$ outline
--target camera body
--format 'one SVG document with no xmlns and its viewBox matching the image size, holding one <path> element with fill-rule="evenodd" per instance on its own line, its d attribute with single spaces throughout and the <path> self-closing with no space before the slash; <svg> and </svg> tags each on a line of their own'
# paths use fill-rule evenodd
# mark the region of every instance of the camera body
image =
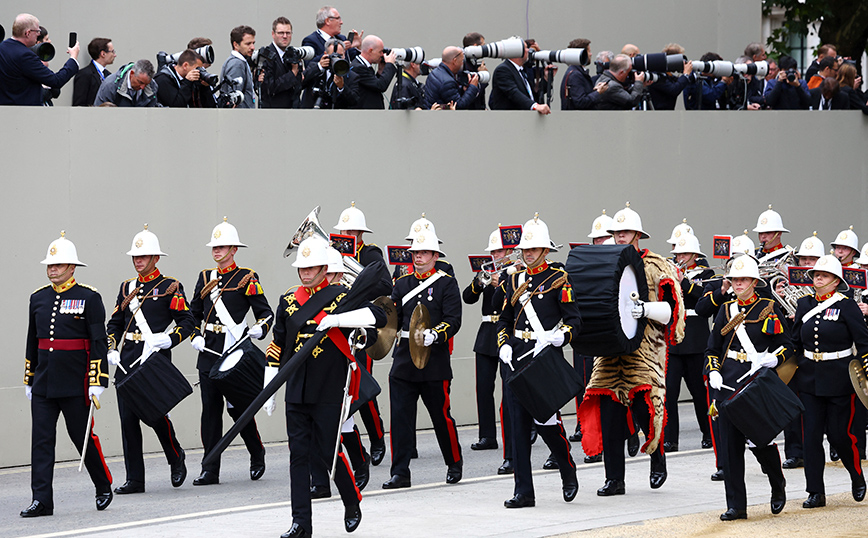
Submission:
<svg viewBox="0 0 868 538">
<path fill-rule="evenodd" d="M 219 76 L 208 72 L 202 67 L 197 68 L 200 74 L 200 80 L 205 82 L 212 88 L 217 86 L 219 82 Z"/>
<path fill-rule="evenodd" d="M 797 73 L 795 69 L 794 68 L 790 68 L 786 70 L 786 80 L 791 83 L 796 81 L 797 77 Z"/>
</svg>

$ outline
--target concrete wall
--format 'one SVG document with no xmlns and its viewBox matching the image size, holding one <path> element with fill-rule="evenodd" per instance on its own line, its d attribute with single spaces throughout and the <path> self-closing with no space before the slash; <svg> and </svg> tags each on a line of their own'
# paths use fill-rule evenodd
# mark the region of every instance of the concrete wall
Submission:
<svg viewBox="0 0 868 538">
<path fill-rule="evenodd" d="M 226 214 L 250 248 L 240 251 L 239 262 L 258 270 L 271 303 L 298 278 L 282 253 L 291 234 L 313 206 L 322 205 L 321 220 L 328 230 L 352 199 L 366 214 L 372 243 L 401 245 L 410 223 L 424 211 L 433 220 L 462 286 L 471 280 L 466 254 L 482 254 L 489 233 L 498 224 L 522 223 L 539 211 L 557 242 L 584 241 L 592 221 L 604 207 L 612 214 L 630 200 L 651 236 L 643 245 L 662 253 L 672 227 L 686 217 L 707 249 L 714 234 L 736 234 L 755 225 L 757 215 L 773 202 L 791 232 L 784 240 L 795 247 L 815 229 L 827 243 L 849 224 L 867 238 L 868 117 L 847 111 L 817 115 L 807 112 L 719 113 L 714 112 L 562 113 L 543 118 L 531 112 L 471 113 L 374 112 L 76 109 L 67 107 L 50 109 L 3 108 L 0 141 L 5 200 L 0 222 L 6 245 L 0 280 L 8 284 L 0 320 L 5 352 L 0 357 L 0 401 L 7 433 L 0 441 L 0 466 L 28 463 L 30 415 L 21 385 L 28 296 L 47 282 L 41 261 L 49 244 L 64 228 L 88 267 L 77 270 L 77 280 L 98 287 L 110 312 L 121 280 L 135 276 L 127 252 L 133 236 L 147 221 L 168 254 L 159 267 L 192 287 L 197 271 L 212 264 L 206 243 L 213 226 Z M 476 422 L 472 346 L 480 314 L 476 306 L 464 309 L 464 325 L 455 342 L 453 398 L 455 416 L 462 425 Z M 104 409 L 98 413 L 97 429 L 107 453 L 120 454 L 119 428 L 113 388 L 104 395 Z M 199 391 L 173 411 L 183 446 L 198 446 Z M 175 353 L 175 363 L 195 383 L 194 352 L 185 342 Z M 266 440 L 285 439 L 281 416 L 259 419 Z M 376 378 L 387 388 L 388 358 L 375 367 Z M 58 457 L 71 458 L 74 449 L 60 434 Z M 818 136 L 822 132 L 823 148 L 835 149 L 823 159 L 814 158 Z M 149 450 L 159 449 L 154 435 L 146 435 Z M 380 399 L 388 421 L 388 398 Z M 563 262 L 566 251 L 551 256 Z"/>
</svg>

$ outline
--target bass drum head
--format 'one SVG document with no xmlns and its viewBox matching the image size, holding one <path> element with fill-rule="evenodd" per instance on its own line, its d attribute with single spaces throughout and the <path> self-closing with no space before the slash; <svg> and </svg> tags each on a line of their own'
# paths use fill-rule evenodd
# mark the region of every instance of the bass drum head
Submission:
<svg viewBox="0 0 868 538">
<path fill-rule="evenodd" d="M 225 357 L 222 361 L 219 367 L 219 371 L 224 372 L 233 368 L 234 368 L 241 359 L 246 350 L 239 348 L 234 351 Z"/>
<path fill-rule="evenodd" d="M 619 294 L 619 311 L 621 328 L 626 338 L 631 339 L 636 336 L 638 327 L 638 320 L 633 318 L 631 311 L 635 304 L 631 297 L 634 292 L 638 293 L 638 284 L 634 267 L 628 265 L 624 269 L 620 279 Z"/>
</svg>

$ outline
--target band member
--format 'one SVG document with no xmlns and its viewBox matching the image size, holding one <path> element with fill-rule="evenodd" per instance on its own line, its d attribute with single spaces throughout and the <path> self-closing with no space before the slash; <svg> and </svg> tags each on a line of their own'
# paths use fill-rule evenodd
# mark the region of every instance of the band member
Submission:
<svg viewBox="0 0 868 538">
<path fill-rule="evenodd" d="M 391 298 L 396 304 L 398 325 L 401 329 L 401 338 L 393 353 L 393 363 L 389 378 L 391 415 L 391 449 L 392 453 L 391 478 L 383 484 L 384 490 L 411 487 L 409 463 L 415 448 L 415 433 L 417 401 L 421 398 L 431 418 L 440 449 L 447 467 L 446 484 L 456 484 L 462 479 L 463 463 L 456 424 L 451 414 L 450 396 L 452 375 L 449 340 L 457 333 L 461 324 L 461 294 L 455 279 L 436 267 L 439 258 L 446 255 L 440 250 L 438 236 L 429 228 L 420 228 L 413 238 L 413 242 L 409 250 L 413 253 L 414 272 L 401 277 L 396 281 Z M 429 361 L 420 369 L 414 362 L 410 352 L 410 338 L 418 338 L 417 342 L 430 349 Z M 431 326 L 427 328 L 411 327 L 410 323 L 413 312 L 420 305 L 429 313 Z"/>
<path fill-rule="evenodd" d="M 857 420 L 857 407 L 862 405 L 857 399 L 848 373 L 849 363 L 853 357 L 853 346 L 861 363 L 868 364 L 868 330 L 861 312 L 854 302 L 842 294 L 849 287 L 843 278 L 842 265 L 834 255 L 824 255 L 807 274 L 813 279 L 815 294 L 799 299 L 793 329 L 793 343 L 800 364 L 795 377 L 805 409 L 804 465 L 808 498 L 802 503 L 804 508 L 823 507 L 826 503 L 823 476 L 825 461 L 823 438 L 825 433 L 850 475 L 852 497 L 859 503 L 865 498 L 866 482 L 861 467 L 857 438 L 864 435 L 864 423 Z"/>
<path fill-rule="evenodd" d="M 298 538 L 312 535 L 312 513 L 310 493 L 310 470 L 312 461 L 331 470 L 336 445 L 337 450 L 334 480 L 345 508 L 344 519 L 346 532 L 353 532 L 360 523 L 362 515 L 360 508 L 361 494 L 355 484 L 349 463 L 337 444 L 343 402 L 346 396 L 348 365 L 357 368 L 348 340 L 349 331 L 344 329 L 354 327 L 382 327 L 385 323 L 385 313 L 378 307 L 368 304 L 359 309 L 336 315 L 326 315 L 335 310 L 348 291 L 344 286 L 330 285 L 326 277 L 328 264 L 327 241 L 315 236 L 301 241 L 295 263 L 302 286 L 291 287 L 281 298 L 277 309 L 272 341 L 266 353 L 268 364 L 264 381 L 267 385 L 296 352 L 318 331 L 327 331 L 306 362 L 287 379 L 285 395 L 286 423 L 290 454 L 290 488 L 293 524 L 281 538 Z"/>
<path fill-rule="evenodd" d="M 836 238 L 831 244 L 834 249 L 834 255 L 841 263 L 842 267 L 858 267 L 854 259 L 859 257 L 860 253 L 858 249 L 858 236 L 853 232 L 853 228 L 851 225 L 849 229 L 841 231 Z"/>
<path fill-rule="evenodd" d="M 149 231 L 146 223 L 145 229 L 134 236 L 131 248 L 128 252 L 138 276 L 121 283 L 115 307 L 107 326 L 109 346 L 108 362 L 120 366 L 114 375 L 116 384 L 143 364 L 153 352 L 158 352 L 171 360 L 171 349 L 190 336 L 194 330 L 195 322 L 188 308 L 182 284 L 177 280 L 161 274 L 156 265 L 163 254 L 156 235 Z M 115 489 L 115 493 L 122 494 L 141 493 L 145 491 L 145 470 L 143 457 L 141 420 L 129 406 L 122 394 L 118 393 L 118 400 L 126 475 L 125 483 Z M 174 426 L 167 414 L 162 420 L 151 426 L 158 438 L 170 467 L 171 485 L 180 488 L 186 477 L 185 453 L 177 440 Z"/>
<path fill-rule="evenodd" d="M 784 248 L 782 244 L 782 233 L 787 233 L 790 231 L 783 226 L 781 215 L 772 209 L 770 204 L 767 210 L 761 213 L 758 218 L 757 224 L 753 231 L 758 233 L 759 246 L 756 251 L 755 255 L 760 265 L 771 260 L 774 256 L 779 250 Z"/>
<path fill-rule="evenodd" d="M 246 328 L 249 338 L 263 339 L 267 333 L 272 312 L 255 271 L 247 268 L 239 268 L 234 259 L 239 247 L 248 247 L 240 241 L 237 229 L 225 219 L 213 229 L 208 245 L 211 249 L 212 258 L 218 267 L 200 271 L 190 305 L 190 312 L 197 324 L 191 344 L 198 353 L 197 366 L 202 403 L 201 428 L 200 432 L 205 454 L 209 453 L 222 436 L 222 421 L 225 396 L 208 376 L 212 368 L 226 351 L 242 338 Z M 257 481 L 265 473 L 265 451 L 255 421 L 251 420 L 240 434 L 250 455 L 250 478 Z M 219 483 L 220 459 L 206 467 L 204 464 L 201 473 L 192 483 L 197 486 Z M 244 408 L 237 407 L 227 399 L 226 405 L 229 414 L 235 421 L 244 412 Z M 252 311 L 257 321 L 249 330 L 245 319 L 248 311 Z"/>
<path fill-rule="evenodd" d="M 561 267 L 551 267 L 546 258 L 549 252 L 557 250 L 551 240 L 547 225 L 536 216 L 523 226 L 521 240 L 518 246 L 525 269 L 510 275 L 501 286 L 504 295 L 503 310 L 497 325 L 497 338 L 500 358 L 510 369 L 501 371 L 508 376 L 525 361 L 529 361 L 546 347 L 551 345 L 556 357 L 563 357 L 562 347 L 571 342 L 581 328 L 581 319 L 578 308 L 574 301 L 568 275 Z M 570 445 L 557 413 L 543 423 L 536 421 L 511 390 L 505 385 L 504 394 L 509 410 L 514 472 L 514 496 L 503 503 L 506 508 L 518 508 L 534 506 L 535 502 L 531 464 L 531 425 L 536 423 L 536 430 L 548 446 L 561 474 L 563 499 L 570 503 L 579 491 L 575 464 L 570 453 Z"/>
<path fill-rule="evenodd" d="M 505 270 L 499 270 L 506 257 L 512 254 L 512 249 L 504 249 L 500 229 L 491 232 L 485 251 L 492 257 L 493 271 L 480 271 L 462 293 L 462 297 L 465 303 L 474 304 L 482 300 L 482 319 L 474 345 L 476 373 L 476 393 L 479 440 L 471 445 L 471 450 L 484 450 L 497 449 L 494 389 L 497 372 L 500 362 L 497 356 L 497 343 L 496 324 L 499 320 L 502 303 L 495 303 L 495 295 Z M 501 418 L 504 447 L 504 460 L 497 474 L 509 474 L 512 470 L 512 456 L 509 444 L 508 408 L 501 403 Z"/>
<path fill-rule="evenodd" d="M 668 476 L 663 445 L 663 428 L 665 421 L 665 370 L 667 345 L 680 343 L 684 334 L 685 318 L 683 301 L 674 266 L 661 256 L 646 249 L 639 249 L 639 240 L 650 236 L 643 231 L 640 215 L 628 206 L 615 214 L 610 230 L 617 244 L 633 246 L 642 256 L 648 288 L 649 302 L 638 303 L 630 313 L 635 318 L 647 317 L 648 321 L 639 349 L 633 353 L 612 357 L 597 357 L 580 411 L 583 428 L 583 446 L 585 453 L 595 455 L 602 449 L 607 482 L 596 492 L 600 497 L 625 494 L 625 479 L 624 442 L 635 426 L 628 419 L 630 412 L 645 434 L 646 440 L 642 450 L 651 456 L 650 486 L 654 489 L 661 487 Z"/>
<path fill-rule="evenodd" d="M 350 207 L 342 212 L 334 229 L 343 234 L 355 236 L 356 240 L 356 252 L 353 257 L 362 266 L 367 266 L 376 260 L 385 263 L 382 251 L 376 244 L 366 244 L 363 239 L 363 233 L 372 231 L 367 227 L 364 213 L 354 206 L 356 202 L 352 202 Z M 384 428 L 377 400 L 376 397 L 359 409 L 359 414 L 364 424 L 370 440 L 370 457 L 365 453 L 365 459 L 371 459 L 370 463 L 375 466 L 379 465 L 384 458 L 386 450 L 384 439 Z M 363 350 L 356 350 L 355 355 L 358 362 L 364 365 L 368 372 L 372 373 L 373 361 Z"/>
<path fill-rule="evenodd" d="M 59 415 L 63 414 L 69 436 L 79 453 L 86 449 L 84 462 L 96 490 L 96 509 L 102 511 L 112 502 L 112 478 L 102 453 L 99 439 L 92 429 L 93 421 L 88 421 L 92 398 L 99 398 L 108 383 L 108 365 L 106 359 L 105 312 L 101 296 L 94 288 L 76 282 L 74 275 L 76 266 L 87 266 L 78 260 L 76 248 L 61 231 L 61 237 L 52 242 L 43 261 L 50 284 L 42 287 L 32 293 L 29 306 L 29 323 L 26 344 L 24 384 L 26 396 L 30 402 L 32 425 L 31 452 L 31 479 L 32 503 L 20 513 L 21 517 L 52 516 L 54 508 L 52 483 L 55 460 L 56 428 Z M 87 435 L 87 447 L 83 445 Z"/>
<path fill-rule="evenodd" d="M 695 235 L 692 227 L 687 223 L 687 219 L 683 218 L 681 223 L 675 226 L 670 236 L 666 242 L 670 244 L 674 248 L 685 235 Z"/>
<path fill-rule="evenodd" d="M 421 218 L 413 222 L 410 227 L 408 234 L 404 239 L 412 242 L 419 233 L 425 229 L 436 236 L 436 231 L 433 222 L 426 218 L 425 213 L 422 213 Z M 436 269 L 443 271 L 450 276 L 455 278 L 454 269 L 448 261 L 439 258 L 435 264 Z M 410 273 L 410 267 L 398 265 L 393 272 L 393 281 L 396 281 L 399 277 Z"/>
<path fill-rule="evenodd" d="M 757 263 L 751 256 L 740 256 L 732 264 L 726 276 L 737 298 L 723 304 L 715 319 L 706 353 L 709 381 L 717 401 L 722 401 L 741 388 L 747 373 L 757 371 L 760 367 L 775 368 L 792 354 L 792 343 L 782 323 L 783 315 L 775 300 L 758 297 L 754 288 L 767 285 L 759 276 Z M 719 518 L 724 521 L 747 518 L 747 502 L 744 478 L 745 469 L 744 458 L 745 435 L 723 415 L 718 415 L 725 480 L 727 509 Z M 777 447 L 773 442 L 761 448 L 749 443 L 751 449 L 771 484 L 771 512 L 776 515 L 782 511 L 786 503 L 785 481 Z"/>
<path fill-rule="evenodd" d="M 684 300 L 686 318 L 684 339 L 678 344 L 669 346 L 666 373 L 666 400 L 667 420 L 664 437 L 664 448 L 666 452 L 674 452 L 679 450 L 679 427 L 678 402 L 682 380 L 685 382 L 693 400 L 694 412 L 702 435 L 701 448 L 712 448 L 712 438 L 707 416 L 707 392 L 703 378 L 704 353 L 709 334 L 708 318 L 699 316 L 694 307 L 704 292 L 702 281 L 711 278 L 714 274 L 705 261 L 705 255 L 701 252 L 699 241 L 692 233 L 680 233 L 676 229 L 672 235 L 678 239 L 671 252 L 674 254 L 678 280 Z"/>
</svg>

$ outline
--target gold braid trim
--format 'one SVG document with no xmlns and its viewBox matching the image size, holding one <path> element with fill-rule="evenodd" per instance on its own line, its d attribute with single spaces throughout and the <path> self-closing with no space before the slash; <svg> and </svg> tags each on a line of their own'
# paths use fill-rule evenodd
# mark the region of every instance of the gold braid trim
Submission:
<svg viewBox="0 0 868 538">
<path fill-rule="evenodd" d="M 745 320 L 745 314 L 740 311 L 721 329 L 721 334 L 725 335 L 734 329 Z"/>
<path fill-rule="evenodd" d="M 774 302 L 770 302 L 761 312 L 757 320 L 750 322 L 757 323 L 763 321 L 770 315 L 774 312 L 774 308 L 775 304 Z"/>
<path fill-rule="evenodd" d="M 200 292 L 200 299 L 203 299 L 210 294 L 213 289 L 218 283 L 218 279 L 213 279 L 205 284 Z"/>
<path fill-rule="evenodd" d="M 567 281 L 568 277 L 567 273 L 563 273 L 561 277 L 557 278 L 548 289 L 541 291 L 538 290 L 547 283 L 555 275 L 551 275 L 538 285 L 535 290 L 531 292 L 531 295 L 535 294 L 544 295 L 556 289 L 560 289 Z M 514 293 L 511 299 L 511 305 L 514 306 L 524 292 L 527 291 L 529 282 L 526 280 Z"/>
<path fill-rule="evenodd" d="M 514 306 L 521 296 L 527 289 L 529 285 L 529 283 L 527 280 L 519 286 L 514 292 L 510 300 L 510 306 Z"/>
<path fill-rule="evenodd" d="M 224 288 L 223 292 L 224 291 L 235 291 L 242 288 L 246 287 L 249 282 L 253 276 L 253 271 L 249 271 L 241 280 L 237 286 L 233 288 Z"/>
<path fill-rule="evenodd" d="M 765 321 L 766 318 L 774 312 L 775 302 L 769 302 L 767 306 L 761 311 L 757 319 L 749 320 L 745 320 L 745 313 L 740 312 L 725 325 L 721 331 L 721 335 L 726 335 L 736 327 L 740 323 L 757 323 Z"/>
<path fill-rule="evenodd" d="M 141 285 L 133 289 L 129 294 L 125 296 L 121 304 L 120 309 L 123 310 L 127 308 L 129 304 L 133 297 L 137 295 L 137 294 L 141 289 Z"/>
</svg>

